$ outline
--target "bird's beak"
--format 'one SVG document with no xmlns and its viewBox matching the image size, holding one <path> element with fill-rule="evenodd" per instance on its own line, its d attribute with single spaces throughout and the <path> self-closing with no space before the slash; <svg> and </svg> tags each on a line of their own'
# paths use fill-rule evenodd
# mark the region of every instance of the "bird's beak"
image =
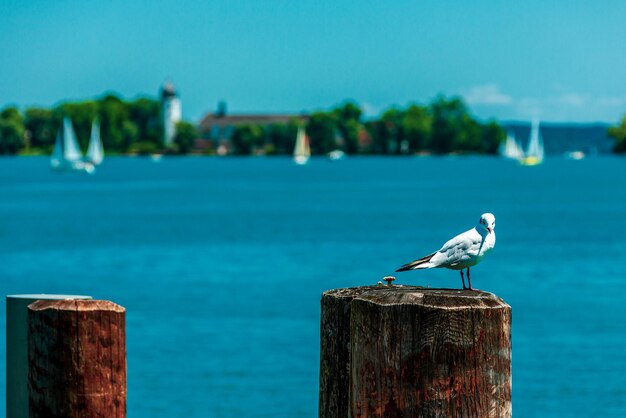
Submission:
<svg viewBox="0 0 626 418">
<path fill-rule="evenodd" d="M 490 227 L 487 227 L 488 232 L 491 233 L 492 231 Z"/>
</svg>

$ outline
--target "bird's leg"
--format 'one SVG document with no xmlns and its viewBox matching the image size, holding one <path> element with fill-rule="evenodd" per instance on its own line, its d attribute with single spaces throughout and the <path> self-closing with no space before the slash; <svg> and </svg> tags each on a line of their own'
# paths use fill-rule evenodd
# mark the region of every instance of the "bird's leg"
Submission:
<svg viewBox="0 0 626 418">
<path fill-rule="evenodd" d="M 468 289 L 473 291 L 477 291 L 480 289 L 477 289 L 473 288 L 471 284 L 470 273 L 470 269 L 468 266 L 467 270 L 467 274 L 469 287 Z"/>
<path fill-rule="evenodd" d="M 463 290 L 466 290 L 467 289 L 465 285 L 463 271 L 463 269 L 461 269 L 460 271 L 461 279 L 462 277 Z"/>
</svg>

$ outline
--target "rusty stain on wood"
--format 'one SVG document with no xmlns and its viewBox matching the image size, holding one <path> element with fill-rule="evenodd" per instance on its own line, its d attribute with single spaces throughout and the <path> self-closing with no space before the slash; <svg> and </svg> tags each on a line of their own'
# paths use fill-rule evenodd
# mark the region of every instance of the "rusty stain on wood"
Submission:
<svg viewBox="0 0 626 418">
<path fill-rule="evenodd" d="M 126 377 L 125 312 L 124 308 L 111 302 L 91 300 L 42 300 L 29 305 L 29 408 L 31 417 L 99 417 L 122 418 L 126 416 Z"/>
</svg>

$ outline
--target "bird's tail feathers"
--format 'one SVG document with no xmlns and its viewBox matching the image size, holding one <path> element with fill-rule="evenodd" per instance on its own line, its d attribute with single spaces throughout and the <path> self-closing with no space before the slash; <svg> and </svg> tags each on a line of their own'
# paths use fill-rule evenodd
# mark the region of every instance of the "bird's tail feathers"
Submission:
<svg viewBox="0 0 626 418">
<path fill-rule="evenodd" d="M 397 269 L 396 272 L 419 269 L 427 268 L 432 267 L 428 264 L 432 258 L 436 253 L 436 252 L 406 264 Z"/>
</svg>

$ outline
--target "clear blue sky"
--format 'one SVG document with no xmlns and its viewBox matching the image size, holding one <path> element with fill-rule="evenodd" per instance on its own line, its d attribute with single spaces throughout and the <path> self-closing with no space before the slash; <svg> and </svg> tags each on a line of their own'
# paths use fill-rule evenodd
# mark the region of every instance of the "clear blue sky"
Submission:
<svg viewBox="0 0 626 418">
<path fill-rule="evenodd" d="M 166 79 L 173 81 L 181 94 L 184 118 L 196 122 L 205 112 L 214 110 L 219 99 L 227 100 L 229 112 L 296 112 L 326 109 L 347 99 L 354 99 L 372 116 L 392 105 L 429 102 L 437 93 L 462 95 L 478 117 L 518 121 L 535 117 L 550 121 L 618 121 L 626 112 L 626 1 L 406 1 L 323 0 L 145 1 L 58 1 L 0 0 L 0 106 L 51 105 L 60 101 L 93 98 L 109 90 L 128 98 L 155 94 Z"/>
</svg>

